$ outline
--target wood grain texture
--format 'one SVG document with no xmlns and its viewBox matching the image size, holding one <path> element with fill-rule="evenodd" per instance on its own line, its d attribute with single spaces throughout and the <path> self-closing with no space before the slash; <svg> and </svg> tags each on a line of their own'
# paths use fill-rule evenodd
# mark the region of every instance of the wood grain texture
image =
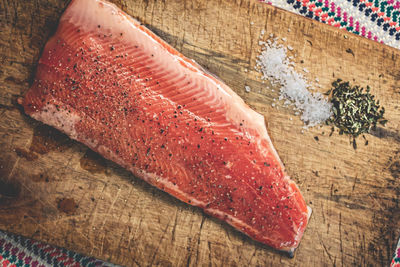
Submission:
<svg viewBox="0 0 400 267">
<path fill-rule="evenodd" d="M 46 41 L 56 28 L 58 19 L 69 1 L 45 0 L 0 0 L 0 229 L 37 239 L 116 263 L 129 266 L 350 266 L 387 266 L 400 232 L 400 109 L 400 51 L 388 47 L 255 1 L 247 0 L 236 1 L 178 0 L 163 1 L 147 0 L 117 0 L 113 1 L 125 11 L 141 21 L 174 47 L 220 77 L 251 106 L 266 117 L 271 138 L 290 175 L 298 184 L 307 202 L 314 211 L 294 260 L 254 241 L 224 224 L 148 185 L 113 163 L 105 160 L 62 134 L 27 117 L 16 103 L 16 98 L 26 92 L 33 78 L 36 64 Z M 319 78 L 324 92 L 335 78 L 353 81 L 363 86 L 370 85 L 373 92 L 385 107 L 389 122 L 385 128 L 379 128 L 367 137 L 370 144 L 366 147 L 360 137 L 357 151 L 353 149 L 347 137 L 335 133 L 329 137 L 330 127 L 314 128 L 302 133 L 302 123 L 290 108 L 271 108 L 272 100 L 277 97 L 277 90 L 267 83 L 263 85 L 254 69 L 256 57 L 259 52 L 258 40 L 261 29 L 266 29 L 266 37 L 272 33 L 293 47 L 299 71 L 306 67 L 310 72 L 307 76 L 311 79 Z M 252 88 L 250 93 L 244 92 L 244 84 Z M 65 210 L 65 198 L 70 205 Z"/>
</svg>

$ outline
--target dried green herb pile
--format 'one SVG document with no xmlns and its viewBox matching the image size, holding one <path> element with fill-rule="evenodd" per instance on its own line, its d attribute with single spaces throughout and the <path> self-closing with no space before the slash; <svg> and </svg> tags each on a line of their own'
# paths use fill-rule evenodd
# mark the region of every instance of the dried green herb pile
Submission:
<svg viewBox="0 0 400 267">
<path fill-rule="evenodd" d="M 333 105 L 332 109 L 333 115 L 327 122 L 337 127 L 340 134 L 347 134 L 353 136 L 353 145 L 356 146 L 355 142 L 355 138 L 361 134 L 367 133 L 379 123 L 384 126 L 387 121 L 384 117 L 385 109 L 381 107 L 378 99 L 376 102 L 374 95 L 371 95 L 369 86 L 367 86 L 366 91 L 359 86 L 351 86 L 349 82 L 344 82 L 339 79 L 332 83 L 332 87 L 326 94 L 331 96 L 331 102 Z"/>
</svg>

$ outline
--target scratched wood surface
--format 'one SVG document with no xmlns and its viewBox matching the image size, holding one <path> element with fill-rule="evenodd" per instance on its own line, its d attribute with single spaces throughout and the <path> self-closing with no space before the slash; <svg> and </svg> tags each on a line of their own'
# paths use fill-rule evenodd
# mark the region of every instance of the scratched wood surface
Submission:
<svg viewBox="0 0 400 267">
<path fill-rule="evenodd" d="M 251 240 L 231 227 L 212 218 L 133 177 L 130 173 L 90 151 L 85 146 L 71 140 L 64 135 L 27 117 L 16 103 L 17 97 L 24 94 L 32 81 L 38 59 L 46 41 L 56 28 L 57 22 L 68 1 L 44 0 L 0 0 L 0 229 L 19 234 L 126 266 L 202 266 L 333 266 L 385 266 L 389 263 L 400 229 L 399 197 L 400 193 L 400 51 L 254 1 L 247 0 L 237 1 L 225 0 L 215 1 L 199 0 L 185 1 L 125 0 L 113 1 L 125 11 L 140 20 L 174 47 L 220 77 L 255 109 L 266 117 L 271 138 L 290 175 L 298 184 L 313 213 L 302 241 L 293 259 Z M 271 106 L 278 93 L 268 83 L 262 84 L 254 69 L 256 57 L 259 52 L 258 39 L 262 29 L 266 31 L 266 38 L 272 33 L 275 37 L 286 38 L 285 45 L 292 45 L 298 71 L 306 68 L 310 71 L 306 76 L 310 79 L 318 78 L 322 87 L 321 91 L 326 91 L 333 80 L 338 77 L 372 87 L 372 91 L 385 107 L 389 124 L 366 136 L 368 145 L 360 137 L 356 151 L 349 143 L 349 138 L 336 133 L 329 137 L 330 127 L 314 128 L 302 133 L 302 123 L 292 110 L 279 104 L 277 109 Z M 244 92 L 245 84 L 251 87 L 251 93 Z"/>
</svg>

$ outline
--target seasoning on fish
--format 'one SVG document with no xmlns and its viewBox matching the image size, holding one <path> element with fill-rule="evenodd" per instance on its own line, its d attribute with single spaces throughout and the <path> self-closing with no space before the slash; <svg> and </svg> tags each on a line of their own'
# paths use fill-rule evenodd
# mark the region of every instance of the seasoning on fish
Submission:
<svg viewBox="0 0 400 267">
<path fill-rule="evenodd" d="M 27 114 L 66 133 L 73 139 L 80 141 L 106 158 L 112 160 L 151 184 L 185 202 L 201 208 L 207 213 L 228 223 L 252 238 L 280 250 L 292 251 L 298 246 L 308 221 L 308 209 L 298 187 L 288 177 L 267 133 L 263 116 L 250 109 L 239 96 L 226 85 L 175 50 L 138 22 L 105 0 L 72 0 L 61 19 L 56 33 L 47 43 L 39 62 L 34 83 L 21 102 Z"/>
</svg>

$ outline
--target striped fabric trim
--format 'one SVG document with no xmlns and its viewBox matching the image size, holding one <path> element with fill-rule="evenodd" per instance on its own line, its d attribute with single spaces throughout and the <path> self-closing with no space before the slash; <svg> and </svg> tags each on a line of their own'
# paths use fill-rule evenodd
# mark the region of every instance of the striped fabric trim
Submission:
<svg viewBox="0 0 400 267">
<path fill-rule="evenodd" d="M 82 255 L 65 249 L 52 246 L 47 244 L 0 231 L 0 267 L 19 266 L 27 267 L 68 266 L 81 266 L 95 267 L 117 266 L 91 257 L 87 257 Z"/>
<path fill-rule="evenodd" d="M 400 267 L 400 237 L 397 245 L 397 247 L 393 256 L 393 259 L 390 265 L 390 267 Z"/>
<path fill-rule="evenodd" d="M 371 0 L 282 0 L 261 0 L 261 1 L 316 20 L 321 22 L 362 36 L 391 46 L 400 49 L 400 1 L 388 0 L 389 1 Z"/>
</svg>

